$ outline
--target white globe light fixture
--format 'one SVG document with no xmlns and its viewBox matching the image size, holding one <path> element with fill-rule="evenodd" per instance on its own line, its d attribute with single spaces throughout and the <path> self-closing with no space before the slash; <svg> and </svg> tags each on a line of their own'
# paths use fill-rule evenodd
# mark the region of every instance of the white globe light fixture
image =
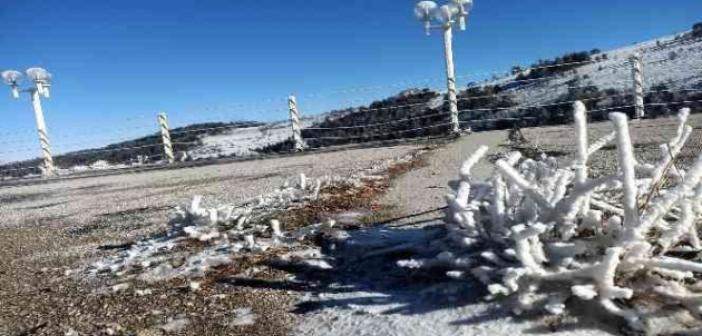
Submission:
<svg viewBox="0 0 702 336">
<path fill-rule="evenodd" d="M 27 77 L 34 81 L 36 88 L 40 94 L 46 98 L 49 98 L 49 94 L 50 80 L 52 76 L 48 71 L 42 68 L 37 67 L 33 67 L 26 70 Z"/>
<path fill-rule="evenodd" d="M 45 176 L 49 176 L 54 175 L 55 171 L 49 142 L 47 129 L 41 104 L 41 96 L 49 99 L 50 93 L 50 81 L 52 76 L 47 70 L 37 67 L 32 67 L 25 71 L 27 77 L 33 81 L 34 86 L 24 89 L 20 89 L 20 83 L 23 77 L 21 72 L 13 70 L 7 70 L 0 73 L 4 83 L 10 86 L 13 98 L 18 99 L 21 92 L 29 93 L 35 116 L 38 134 L 44 163 L 43 172 Z"/>
<path fill-rule="evenodd" d="M 0 74 L 2 78 L 4 83 L 10 86 L 12 95 L 15 99 L 19 98 L 19 84 L 22 79 L 22 73 L 18 71 L 12 70 L 6 70 Z"/>
<path fill-rule="evenodd" d="M 443 26 L 450 25 L 454 22 L 454 18 L 458 15 L 459 11 L 458 7 L 452 3 L 438 7 L 434 12 L 435 20 Z"/>
<path fill-rule="evenodd" d="M 425 28 L 427 35 L 430 35 L 431 23 L 434 13 L 434 12 L 438 6 L 435 2 L 431 1 L 420 1 L 415 7 L 415 15 L 418 19 L 424 23 Z"/>
<path fill-rule="evenodd" d="M 457 15 L 459 19 L 459 27 L 463 32 L 466 28 L 467 18 L 473 5 L 473 0 L 452 0 L 452 4 L 458 7 L 458 11 Z"/>
<path fill-rule="evenodd" d="M 440 6 L 433 1 L 421 1 L 416 4 L 414 12 L 416 16 L 423 24 L 428 36 L 430 34 L 431 29 L 440 29 L 444 31 L 444 40 L 448 93 L 449 107 L 451 115 L 452 132 L 455 134 L 460 134 L 460 127 L 458 117 L 458 109 L 456 89 L 455 71 L 453 59 L 452 40 L 452 29 L 454 24 L 458 23 L 460 30 L 465 30 L 466 26 L 467 18 L 473 6 L 473 0 L 450 0 L 448 4 Z M 438 25 L 431 25 L 435 23 Z"/>
</svg>

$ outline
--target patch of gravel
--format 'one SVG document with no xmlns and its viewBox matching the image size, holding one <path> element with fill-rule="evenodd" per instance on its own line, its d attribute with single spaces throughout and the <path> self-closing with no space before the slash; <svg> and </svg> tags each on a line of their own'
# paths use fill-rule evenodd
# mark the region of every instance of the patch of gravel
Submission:
<svg viewBox="0 0 702 336">
<path fill-rule="evenodd" d="M 659 144 L 666 143 L 675 135 L 678 124 L 676 117 L 654 119 L 646 119 L 639 121 L 630 121 L 630 132 L 636 158 L 642 162 L 657 162 L 660 158 Z M 524 135 L 532 144 L 536 144 L 540 150 L 567 153 L 559 158 L 565 163 L 571 162 L 574 158 L 576 142 L 572 127 L 560 126 L 559 127 L 533 128 L 523 130 Z M 702 151 L 702 115 L 696 114 L 691 114 L 688 120 L 688 125 L 692 126 L 694 129 L 687 143 L 676 160 L 676 165 L 687 168 Z M 592 156 L 589 163 L 594 177 L 613 173 L 616 168 L 616 147 L 611 143 Z M 614 130 L 609 122 L 590 123 L 588 131 L 590 142 L 594 142 Z"/>
<path fill-rule="evenodd" d="M 164 230 L 172 207 L 189 203 L 193 195 L 203 195 L 206 204 L 237 203 L 279 187 L 285 181 L 303 173 L 310 177 L 329 175 L 348 176 L 416 151 L 420 145 L 342 151 L 256 161 L 238 162 L 211 166 L 55 181 L 45 184 L 0 188 L 0 331 L 0 335 L 42 334 L 47 335 L 160 335 L 165 334 L 196 335 L 285 335 L 295 319 L 289 311 L 298 293 L 274 289 L 264 284 L 285 279 L 285 274 L 264 265 L 253 265 L 255 271 L 246 273 L 246 277 L 261 286 L 237 286 L 225 281 L 206 284 L 196 293 L 181 279 L 158 286 L 121 286 L 104 288 L 112 283 L 82 281 L 69 272 L 78 266 L 112 252 L 96 248 L 105 245 L 117 246 Z M 247 310 L 256 318 L 255 324 L 232 323 L 240 312 Z M 227 269 L 229 275 L 243 273 L 245 269 Z"/>
</svg>

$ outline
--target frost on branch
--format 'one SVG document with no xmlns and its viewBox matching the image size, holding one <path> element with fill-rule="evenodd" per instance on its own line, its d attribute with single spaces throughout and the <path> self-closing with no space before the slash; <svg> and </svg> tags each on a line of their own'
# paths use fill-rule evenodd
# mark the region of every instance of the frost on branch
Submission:
<svg viewBox="0 0 702 336">
<path fill-rule="evenodd" d="M 447 235 L 435 260 L 402 260 L 400 266 L 441 266 L 453 278 L 469 273 L 486 285 L 490 299 L 498 299 L 508 304 L 515 313 L 536 308 L 554 314 L 560 314 L 571 304 L 580 300 L 600 305 L 604 311 L 622 318 L 634 329 L 645 329 L 650 325 L 651 305 L 657 310 L 675 311 L 698 319 L 702 314 L 702 261 L 699 252 L 702 247 L 698 235 L 698 219 L 702 213 L 702 156 L 686 171 L 672 164 L 690 136 L 692 128 L 686 124 L 690 110 L 682 109 L 678 117 L 679 127 L 670 142 L 662 145 L 660 161 L 644 164 L 635 159 L 626 114 L 610 113 L 613 132 L 589 145 L 585 105 L 579 102 L 574 105 L 575 135 L 577 142 L 575 160 L 571 166 L 559 166 L 555 158 L 543 156 L 540 160 L 522 159 L 518 151 L 495 163 L 495 171 L 484 181 L 475 181 L 471 176 L 471 168 L 488 152 L 486 147 L 480 148 L 461 166 L 457 190 L 447 197 L 448 206 Z M 588 158 L 613 140 L 616 144 L 619 171 L 610 176 L 592 178 L 588 176 Z"/>
</svg>

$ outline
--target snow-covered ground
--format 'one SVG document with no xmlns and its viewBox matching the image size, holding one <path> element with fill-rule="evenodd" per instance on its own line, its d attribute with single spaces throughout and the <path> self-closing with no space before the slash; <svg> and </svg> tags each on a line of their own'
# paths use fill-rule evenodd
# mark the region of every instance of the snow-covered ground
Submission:
<svg viewBox="0 0 702 336">
<path fill-rule="evenodd" d="M 386 259 L 370 256 L 376 251 L 399 244 L 418 243 L 433 237 L 432 229 L 395 229 L 379 228 L 353 232 L 341 248 L 349 253 L 343 257 L 359 264 L 341 271 L 335 270 L 337 283 L 317 292 L 309 294 L 303 298 L 304 303 L 298 306 L 298 312 L 303 314 L 303 319 L 294 330 L 293 335 L 378 335 L 389 336 L 412 335 L 464 335 L 477 336 L 488 335 L 499 336 L 533 334 L 546 334 L 560 336 L 570 335 L 575 336 L 612 335 L 616 333 L 615 328 L 588 318 L 576 320 L 552 321 L 537 315 L 516 317 L 497 304 L 484 302 L 483 297 L 487 293 L 477 281 L 440 281 L 429 284 L 407 281 L 407 275 L 401 280 L 393 279 L 393 275 L 385 277 L 381 273 L 389 274 L 394 266 L 391 258 Z M 551 325 L 559 330 L 553 333 Z M 595 314 L 584 315 L 594 318 Z"/>
<path fill-rule="evenodd" d="M 281 121 L 255 127 L 241 128 L 232 129 L 216 135 L 207 135 L 200 137 L 203 145 L 189 151 L 188 154 L 192 159 L 200 159 L 215 158 L 221 156 L 250 156 L 259 154 L 256 150 L 283 142 L 289 139 L 292 135 L 291 124 L 287 121 Z M 327 114 L 311 117 L 301 119 L 302 127 L 308 127 L 315 123 L 323 121 Z"/>
<path fill-rule="evenodd" d="M 120 169 L 140 167 L 149 164 L 162 164 L 166 162 L 162 160 L 146 161 L 140 161 L 135 160 L 134 162 L 126 163 L 115 163 L 117 164 L 110 163 L 104 160 L 99 160 L 87 165 L 77 165 L 66 168 L 56 167 L 56 173 L 60 176 L 64 176 L 73 174 L 78 173 L 82 173 L 92 171 L 97 171 L 116 170 Z M 26 175 L 24 178 L 32 176 Z"/>
<path fill-rule="evenodd" d="M 193 159 L 198 159 L 215 158 L 221 156 L 247 156 L 256 154 L 255 150 L 270 145 L 285 141 L 291 136 L 291 129 L 289 124 L 280 122 L 256 127 L 240 128 L 229 130 L 220 134 L 203 136 L 200 138 L 203 145 L 193 150 L 189 151 L 189 156 Z"/>
</svg>

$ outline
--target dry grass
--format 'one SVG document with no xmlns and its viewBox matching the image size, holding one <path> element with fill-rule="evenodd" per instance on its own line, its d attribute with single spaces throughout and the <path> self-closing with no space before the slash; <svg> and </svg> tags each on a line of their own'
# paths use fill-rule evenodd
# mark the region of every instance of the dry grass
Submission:
<svg viewBox="0 0 702 336">
<path fill-rule="evenodd" d="M 285 225 L 286 229 L 296 229 L 310 224 L 324 221 L 339 213 L 354 210 L 358 210 L 370 214 L 360 218 L 358 225 L 365 225 L 391 218 L 394 214 L 392 208 L 379 202 L 380 198 L 391 186 L 393 180 L 414 169 L 425 167 L 427 163 L 423 155 L 416 155 L 412 160 L 395 164 L 387 169 L 386 178 L 379 180 L 372 180 L 360 187 L 355 187 L 347 185 L 326 188 L 321 191 L 322 198 L 308 203 L 301 207 L 272 215 L 271 218 L 277 218 Z"/>
</svg>

